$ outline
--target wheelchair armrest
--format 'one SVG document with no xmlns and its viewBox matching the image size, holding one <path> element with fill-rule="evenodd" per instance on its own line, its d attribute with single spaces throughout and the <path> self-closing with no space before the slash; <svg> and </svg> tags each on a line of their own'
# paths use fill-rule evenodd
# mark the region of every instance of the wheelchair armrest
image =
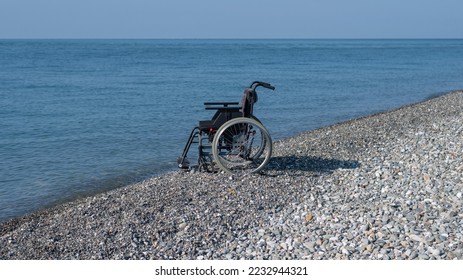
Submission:
<svg viewBox="0 0 463 280">
<path fill-rule="evenodd" d="M 204 108 L 207 110 L 217 110 L 227 108 L 234 109 L 238 109 L 241 107 L 228 107 L 231 105 L 239 105 L 239 102 L 206 102 L 203 104 L 207 107 Z M 220 106 L 217 106 L 218 105 Z"/>
</svg>

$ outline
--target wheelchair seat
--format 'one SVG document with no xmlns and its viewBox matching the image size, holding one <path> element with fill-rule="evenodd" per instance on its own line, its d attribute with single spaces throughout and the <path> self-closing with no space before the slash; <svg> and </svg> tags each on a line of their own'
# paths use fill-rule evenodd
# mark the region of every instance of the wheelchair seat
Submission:
<svg viewBox="0 0 463 280">
<path fill-rule="evenodd" d="M 205 120 L 199 121 L 198 127 L 201 132 L 207 132 L 216 131 L 221 125 L 230 120 L 234 118 L 242 116 L 241 107 L 236 107 L 240 104 L 237 102 L 205 102 L 204 105 L 206 110 L 217 110 L 211 120 Z"/>
<path fill-rule="evenodd" d="M 234 118 L 241 117 L 251 117 L 253 112 L 253 106 L 257 101 L 257 95 L 256 91 L 250 88 L 246 88 L 242 96 L 241 102 L 205 102 L 204 104 L 206 110 L 217 110 L 211 120 L 207 120 L 199 121 L 199 130 L 203 132 L 210 132 L 218 130 L 221 125 L 230 120 Z"/>
</svg>

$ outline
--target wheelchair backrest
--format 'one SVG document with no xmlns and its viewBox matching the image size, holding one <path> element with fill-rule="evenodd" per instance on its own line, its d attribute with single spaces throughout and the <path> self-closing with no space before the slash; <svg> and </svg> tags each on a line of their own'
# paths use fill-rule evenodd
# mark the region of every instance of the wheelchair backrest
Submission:
<svg viewBox="0 0 463 280">
<path fill-rule="evenodd" d="M 256 103 L 258 99 L 256 91 L 251 89 L 252 88 L 246 88 L 243 93 L 240 104 L 243 116 L 244 117 L 251 117 L 253 113 L 253 107 L 255 103 Z"/>
</svg>

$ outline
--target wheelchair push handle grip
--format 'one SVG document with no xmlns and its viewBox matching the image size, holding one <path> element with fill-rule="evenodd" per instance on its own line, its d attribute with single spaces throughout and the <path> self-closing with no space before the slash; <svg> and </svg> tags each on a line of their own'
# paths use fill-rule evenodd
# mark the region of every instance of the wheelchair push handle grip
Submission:
<svg viewBox="0 0 463 280">
<path fill-rule="evenodd" d="M 268 83 L 262 83 L 262 86 L 269 89 L 274 90 L 275 88 L 275 87 Z"/>
<path fill-rule="evenodd" d="M 250 88 L 254 90 L 259 86 L 260 86 L 273 90 L 276 88 L 270 84 L 265 82 L 256 81 L 251 84 Z"/>
</svg>

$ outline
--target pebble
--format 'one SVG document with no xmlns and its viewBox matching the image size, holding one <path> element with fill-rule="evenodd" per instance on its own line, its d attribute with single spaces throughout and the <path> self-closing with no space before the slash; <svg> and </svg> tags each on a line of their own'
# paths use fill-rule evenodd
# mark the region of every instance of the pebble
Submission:
<svg viewBox="0 0 463 280">
<path fill-rule="evenodd" d="M 322 128 L 274 142 L 274 154 L 263 174 L 253 174 L 241 178 L 220 173 L 188 172 L 174 172 L 151 178 L 140 183 L 70 202 L 0 224 L 0 259 L 234 259 L 462 259 L 463 222 L 461 213 L 463 186 L 463 92 L 457 91 L 416 104 Z"/>
</svg>

